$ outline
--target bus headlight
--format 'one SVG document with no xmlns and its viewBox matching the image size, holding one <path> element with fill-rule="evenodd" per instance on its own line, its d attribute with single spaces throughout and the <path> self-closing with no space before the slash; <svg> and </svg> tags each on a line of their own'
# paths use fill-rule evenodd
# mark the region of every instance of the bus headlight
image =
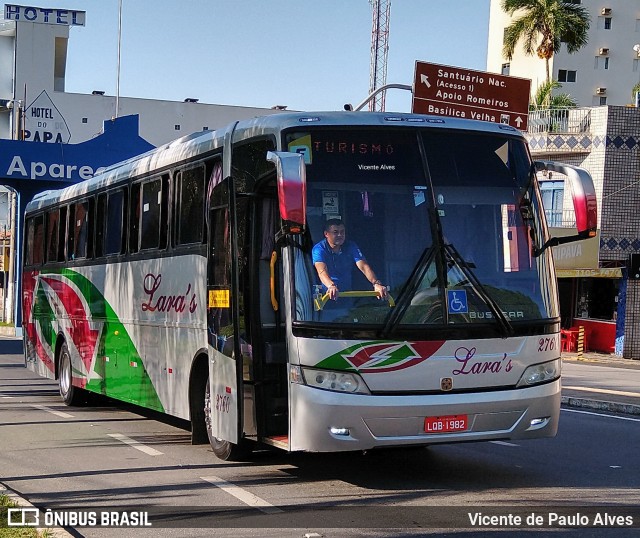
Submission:
<svg viewBox="0 0 640 538">
<path fill-rule="evenodd" d="M 301 368 L 303 375 L 303 381 L 306 385 L 322 389 L 338 392 L 342 392 L 360 394 L 370 394 L 369 390 L 361 376 L 355 373 L 323 370 L 308 368 Z"/>
<path fill-rule="evenodd" d="M 561 370 L 561 359 L 554 359 L 556 360 L 530 366 L 525 370 L 516 387 L 531 386 L 551 381 L 556 379 L 560 376 Z"/>
</svg>

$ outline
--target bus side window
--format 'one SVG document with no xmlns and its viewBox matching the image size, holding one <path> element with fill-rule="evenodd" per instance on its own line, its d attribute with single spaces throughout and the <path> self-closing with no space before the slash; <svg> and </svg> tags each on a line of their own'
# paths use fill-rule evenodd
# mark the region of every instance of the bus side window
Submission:
<svg viewBox="0 0 640 538">
<path fill-rule="evenodd" d="M 104 245 L 105 233 L 105 219 L 107 200 L 107 195 L 104 193 L 98 195 L 95 210 L 95 254 L 96 257 L 101 257 L 105 255 Z"/>
<path fill-rule="evenodd" d="M 176 176 L 176 244 L 181 245 L 198 243 L 202 241 L 204 225 L 204 214 L 205 166 L 180 171 Z"/>
<path fill-rule="evenodd" d="M 70 233 L 69 238 L 70 246 L 69 250 L 70 254 L 70 259 L 80 259 L 88 257 L 90 252 L 89 235 L 89 200 L 73 204 L 70 208 L 69 228 Z"/>
<path fill-rule="evenodd" d="M 139 235 L 140 217 L 140 206 L 141 200 L 140 198 L 141 184 L 138 183 L 131 186 L 131 199 L 129 221 L 129 252 L 134 253 L 138 252 L 140 239 Z"/>
<path fill-rule="evenodd" d="M 59 210 L 60 211 L 59 216 L 58 233 L 57 250 L 56 261 L 65 261 L 65 251 L 66 239 L 69 235 L 67 231 L 67 206 L 61 206 Z"/>
<path fill-rule="evenodd" d="M 164 248 L 166 244 L 167 213 L 166 209 L 166 203 L 168 187 L 168 181 L 166 177 L 164 178 L 157 178 L 142 184 L 141 188 L 142 192 L 141 197 L 140 242 L 140 250 Z"/>
<path fill-rule="evenodd" d="M 27 227 L 25 254 L 25 265 L 41 265 L 44 259 L 44 217 L 40 214 L 39 216 L 28 219 L 26 227 Z"/>
<path fill-rule="evenodd" d="M 46 225 L 46 239 L 45 243 L 46 259 L 47 262 L 53 262 L 57 261 L 58 254 L 59 222 L 59 211 L 55 209 L 47 212 Z"/>
<path fill-rule="evenodd" d="M 104 217 L 104 255 L 120 254 L 125 252 L 124 229 L 125 205 L 125 191 L 121 189 L 107 194 L 106 211 Z M 101 226 L 100 221 L 98 221 L 98 226 Z"/>
</svg>

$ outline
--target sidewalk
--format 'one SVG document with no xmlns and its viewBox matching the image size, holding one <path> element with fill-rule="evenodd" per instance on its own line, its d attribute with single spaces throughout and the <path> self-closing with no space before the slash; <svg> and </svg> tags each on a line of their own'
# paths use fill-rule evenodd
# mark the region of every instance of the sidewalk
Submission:
<svg viewBox="0 0 640 538">
<path fill-rule="evenodd" d="M 563 377 L 562 404 L 566 406 L 633 415 L 640 415 L 640 360 L 626 359 L 613 355 L 590 352 L 585 352 L 581 356 L 576 353 L 562 352 L 563 366 Z M 592 379 L 591 383 L 580 383 L 581 387 L 576 386 L 575 379 L 569 379 L 565 373 L 571 365 L 592 366 L 593 370 L 589 369 Z M 617 386 L 611 375 L 612 370 L 598 369 L 602 367 L 619 369 L 618 376 L 623 376 L 627 381 L 627 387 Z M 599 372 L 603 373 L 602 378 L 597 377 Z"/>
</svg>

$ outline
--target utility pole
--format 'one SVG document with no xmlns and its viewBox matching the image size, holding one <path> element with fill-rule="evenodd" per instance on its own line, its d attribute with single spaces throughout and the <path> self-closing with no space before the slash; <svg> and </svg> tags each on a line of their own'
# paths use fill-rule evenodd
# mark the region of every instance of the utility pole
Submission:
<svg viewBox="0 0 640 538">
<path fill-rule="evenodd" d="M 371 53 L 370 76 L 370 84 L 369 93 L 372 94 L 379 88 L 386 85 L 387 69 L 388 47 L 390 12 L 391 5 L 390 0 L 369 0 L 372 10 L 372 30 Z M 369 104 L 369 110 L 374 111 L 384 111 L 386 91 L 381 91 Z"/>
<path fill-rule="evenodd" d="M 8 280 L 6 289 L 7 295 L 7 315 L 5 319 L 6 322 L 10 323 L 14 321 L 14 294 L 15 290 L 14 281 L 15 250 L 16 210 L 16 196 L 14 191 L 9 190 L 8 196 L 9 198 L 9 224 L 10 228 L 9 257 Z"/>
</svg>

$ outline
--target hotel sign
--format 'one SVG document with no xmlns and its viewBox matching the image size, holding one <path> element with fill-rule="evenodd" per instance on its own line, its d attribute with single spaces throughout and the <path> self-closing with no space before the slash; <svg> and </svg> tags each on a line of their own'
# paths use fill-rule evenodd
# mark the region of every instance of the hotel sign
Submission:
<svg viewBox="0 0 640 538">
<path fill-rule="evenodd" d="M 414 113 L 448 116 L 507 124 L 524 131 L 527 127 L 530 90 L 531 80 L 474 70 L 417 61 L 415 71 L 412 109 Z"/>
<path fill-rule="evenodd" d="M 86 11 L 81 11 L 64 9 L 46 8 L 8 4 L 5 4 L 4 17 L 7 20 L 12 20 L 22 22 L 26 22 L 74 26 L 85 26 Z"/>
</svg>

